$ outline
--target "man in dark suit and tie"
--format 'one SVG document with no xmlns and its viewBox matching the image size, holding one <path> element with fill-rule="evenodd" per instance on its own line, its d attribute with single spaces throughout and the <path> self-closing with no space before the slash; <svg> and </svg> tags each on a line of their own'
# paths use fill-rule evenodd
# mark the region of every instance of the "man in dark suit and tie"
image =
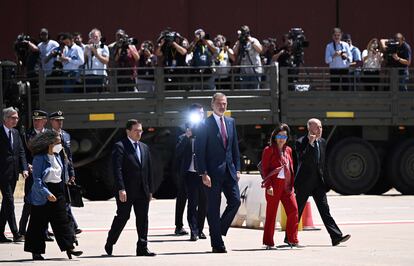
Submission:
<svg viewBox="0 0 414 266">
<path fill-rule="evenodd" d="M 227 108 L 227 97 L 222 93 L 215 93 L 212 98 L 212 104 L 213 114 L 207 118 L 199 130 L 196 142 L 196 154 L 198 171 L 202 176 L 202 181 L 207 188 L 208 208 L 207 216 L 209 225 L 212 249 L 213 253 L 227 253 L 222 237 L 226 235 L 240 205 L 240 194 L 238 184 L 240 177 L 240 156 L 236 128 L 234 119 L 223 116 Z M 221 193 L 223 192 L 227 200 L 227 205 L 224 212 L 220 218 Z"/>
<path fill-rule="evenodd" d="M 178 172 L 179 178 L 184 180 L 185 187 L 180 189 L 186 189 L 188 199 L 187 218 L 191 231 L 190 241 L 196 241 L 199 239 L 207 239 L 203 232 L 207 209 L 206 208 L 207 201 L 202 179 L 197 171 L 197 167 L 195 149 L 195 143 L 197 136 L 198 128 L 204 117 L 204 110 L 202 105 L 195 103 L 190 106 L 189 111 L 189 118 L 186 124 L 186 132 L 179 136 L 176 148 L 175 158 L 178 166 Z"/>
<path fill-rule="evenodd" d="M 134 119 L 129 119 L 126 124 L 126 132 L 127 136 L 114 145 L 112 156 L 116 191 L 115 195 L 117 207 L 117 212 L 112 223 L 105 246 L 105 250 L 108 255 L 112 255 L 113 247 L 130 217 L 131 208 L 133 207 L 136 218 L 136 224 L 138 235 L 138 239 L 136 251 L 136 256 L 155 256 L 155 253 L 150 252 L 147 247 L 148 223 L 148 217 L 149 205 L 152 195 L 152 168 L 150 151 L 148 146 L 140 141 L 143 130 L 141 123 Z"/>
<path fill-rule="evenodd" d="M 13 195 L 15 190 L 16 183 L 21 172 L 22 172 L 24 178 L 28 178 L 28 166 L 26 161 L 24 147 L 19 132 L 15 128 L 18 122 L 19 118 L 17 110 L 11 107 L 3 109 L 3 123 L 0 129 L 0 188 L 2 195 L 2 201 L 0 213 L 0 243 L 7 243 L 12 241 L 4 236 L 6 223 L 8 223 L 11 231 L 13 234 L 13 242 L 21 242 L 24 239 L 18 232 L 15 215 L 14 199 Z"/>
<path fill-rule="evenodd" d="M 312 196 L 316 204 L 323 222 L 331 238 L 333 247 L 348 240 L 351 235 L 343 235 L 330 213 L 326 193 L 326 185 L 324 181 L 325 163 L 326 141 L 322 137 L 322 128 L 321 121 L 315 118 L 311 118 L 307 123 L 308 135 L 300 138 L 296 141 L 296 152 L 298 159 L 297 173 L 295 179 L 295 184 L 296 198 L 298 206 L 299 218 L 300 219 L 309 196 Z"/>
<path fill-rule="evenodd" d="M 33 184 L 32 169 L 32 165 L 33 157 L 28 147 L 31 140 L 38 134 L 47 131 L 45 127 L 47 123 L 48 113 L 42 110 L 34 110 L 32 116 L 33 127 L 24 132 L 24 136 L 22 136 L 25 149 L 26 159 L 29 169 L 29 176 L 25 180 L 25 184 L 24 188 L 25 194 L 24 203 L 19 223 L 19 234 L 25 235 L 28 222 L 31 211 L 31 206 L 27 198 L 30 193 L 31 188 Z M 47 229 L 45 229 L 45 241 L 54 241 L 52 237 L 48 233 Z"/>
</svg>

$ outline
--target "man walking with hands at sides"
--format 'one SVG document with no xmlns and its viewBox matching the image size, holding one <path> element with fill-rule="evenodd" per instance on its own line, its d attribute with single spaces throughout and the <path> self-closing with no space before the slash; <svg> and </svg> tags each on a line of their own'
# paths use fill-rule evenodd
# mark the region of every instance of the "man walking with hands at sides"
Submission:
<svg viewBox="0 0 414 266">
<path fill-rule="evenodd" d="M 326 140 L 322 138 L 322 128 L 321 121 L 315 118 L 313 118 L 307 121 L 308 134 L 298 139 L 295 146 L 298 159 L 297 173 L 295 179 L 295 187 L 299 216 L 300 219 L 309 196 L 312 196 L 316 204 L 323 222 L 331 238 L 333 247 L 350 239 L 351 235 L 343 235 L 330 213 L 326 193 L 326 185 L 324 180 L 325 166 Z"/>
<path fill-rule="evenodd" d="M 143 131 L 142 124 L 138 121 L 134 119 L 129 119 L 126 124 L 126 132 L 127 136 L 115 144 L 113 150 L 112 154 L 116 191 L 116 196 L 117 212 L 112 223 L 104 249 L 108 255 L 112 255 L 113 247 L 130 217 L 131 208 L 133 207 L 136 218 L 136 224 L 138 235 L 138 239 L 136 251 L 136 256 L 155 256 L 156 254 L 149 251 L 147 247 L 148 223 L 148 215 L 149 205 L 152 195 L 152 168 L 149 147 L 140 141 Z"/>
<path fill-rule="evenodd" d="M 240 177 L 240 156 L 236 128 L 234 119 L 223 116 L 227 108 L 227 97 L 222 93 L 215 93 L 212 98 L 211 105 L 214 113 L 206 119 L 203 125 L 201 125 L 196 143 L 196 156 L 199 174 L 202 175 L 202 181 L 206 187 L 208 203 L 208 208 L 207 215 L 211 240 L 212 253 L 227 253 L 222 237 L 227 234 L 229 228 L 240 205 L 240 194 L 238 184 Z M 227 205 L 225 210 L 220 218 L 220 213 L 221 193 L 223 192 L 227 200 Z"/>
</svg>

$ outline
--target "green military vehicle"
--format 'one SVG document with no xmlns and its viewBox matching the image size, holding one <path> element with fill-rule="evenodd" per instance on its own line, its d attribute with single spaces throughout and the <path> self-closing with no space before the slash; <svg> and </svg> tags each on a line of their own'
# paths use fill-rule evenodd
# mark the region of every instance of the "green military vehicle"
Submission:
<svg viewBox="0 0 414 266">
<path fill-rule="evenodd" d="M 414 194 L 414 91 L 400 91 L 398 69 L 383 69 L 375 84 L 364 83 L 363 73 L 349 75 L 347 84 L 340 83 L 349 91 L 331 91 L 329 69 L 313 67 L 290 69 L 273 65 L 263 67 L 263 73 L 241 74 L 240 67 L 232 67 L 227 74 L 219 74 L 213 69 L 212 73 L 185 68 L 177 74 L 166 68 L 149 69 L 144 76 L 133 76 L 130 83 L 118 84 L 118 80 L 129 76 L 120 76 L 120 69 L 108 69 L 107 84 L 94 86 L 86 85 L 88 77 L 79 76 L 73 90 L 64 93 L 66 84 L 61 76 L 47 77 L 41 72 L 29 78 L 15 75 L 15 65 L 2 61 L 0 75 L 2 106 L 19 105 L 24 126 L 30 127 L 31 110 L 38 108 L 51 112 L 61 109 L 65 115 L 64 127 L 72 136 L 72 148 L 77 177 L 85 190 L 85 197 L 92 199 L 109 199 L 112 195 L 112 185 L 111 152 L 112 144 L 124 134 L 124 126 L 127 119 L 136 118 L 142 121 L 145 130 L 143 141 L 150 145 L 155 164 L 155 183 L 157 190 L 156 197 L 169 198 L 175 195 L 173 162 L 175 145 L 178 135 L 182 133 L 187 119 L 186 111 L 189 105 L 195 102 L 203 104 L 206 110 L 210 110 L 211 96 L 219 90 L 228 96 L 229 114 L 236 119 L 243 170 L 247 172 L 254 171 L 274 125 L 282 121 L 289 124 L 292 130 L 292 141 L 306 133 L 306 121 L 312 117 L 320 118 L 324 126 L 324 137 L 329 141 L 327 163 L 328 176 L 326 180 L 332 189 L 342 194 L 381 194 L 394 187 L 403 194 Z M 256 76 L 256 81 L 243 81 L 246 75 Z M 367 84 L 376 87 L 378 91 L 366 91 Z M 210 89 L 213 82 L 216 90 Z"/>
</svg>

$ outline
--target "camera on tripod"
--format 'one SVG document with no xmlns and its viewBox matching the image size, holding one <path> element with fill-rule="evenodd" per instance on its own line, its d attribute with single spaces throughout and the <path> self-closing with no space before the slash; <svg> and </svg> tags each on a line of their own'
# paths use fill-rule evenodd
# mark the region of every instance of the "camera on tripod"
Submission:
<svg viewBox="0 0 414 266">
<path fill-rule="evenodd" d="M 384 44 L 386 44 L 386 48 L 385 52 L 387 55 L 391 55 L 396 53 L 398 52 L 398 48 L 400 45 L 400 44 L 397 40 L 393 39 L 388 39 L 388 41 Z"/>
</svg>

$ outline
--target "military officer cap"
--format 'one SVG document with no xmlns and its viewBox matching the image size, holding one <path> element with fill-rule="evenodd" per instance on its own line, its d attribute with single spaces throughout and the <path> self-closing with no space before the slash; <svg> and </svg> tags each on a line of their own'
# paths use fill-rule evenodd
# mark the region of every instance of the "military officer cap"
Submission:
<svg viewBox="0 0 414 266">
<path fill-rule="evenodd" d="M 63 112 L 59 110 L 59 111 L 54 112 L 49 115 L 49 119 L 63 120 L 64 119 Z"/>
<path fill-rule="evenodd" d="M 48 115 L 48 113 L 42 110 L 34 110 L 32 114 L 32 119 L 36 120 L 41 119 L 47 119 Z"/>
</svg>

